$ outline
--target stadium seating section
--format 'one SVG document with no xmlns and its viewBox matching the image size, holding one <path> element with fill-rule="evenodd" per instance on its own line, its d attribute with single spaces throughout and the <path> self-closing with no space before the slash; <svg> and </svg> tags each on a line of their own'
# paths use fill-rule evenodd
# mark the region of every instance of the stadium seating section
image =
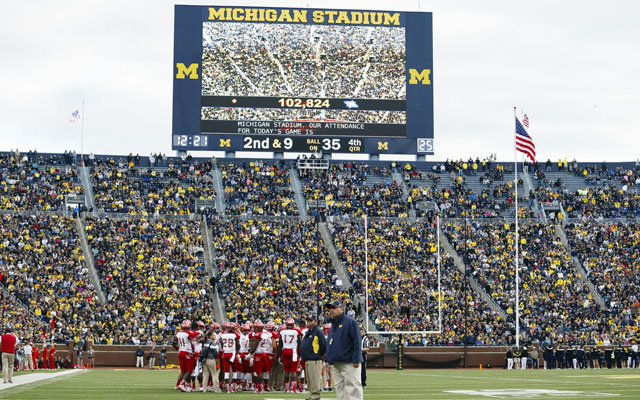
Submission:
<svg viewBox="0 0 640 400">
<path fill-rule="evenodd" d="M 330 162 L 327 169 L 296 169 L 296 161 L 226 160 L 181 158 L 95 157 L 82 169 L 76 154 L 11 153 L 0 153 L 0 273 L 9 277 L 2 290 L 2 323 L 35 338 L 44 333 L 58 341 L 85 337 L 100 343 L 167 343 L 182 318 L 211 322 L 217 319 L 281 321 L 291 316 L 299 320 L 329 300 L 343 300 L 349 313 L 374 330 L 412 332 L 404 337 L 411 345 L 508 344 L 515 343 L 515 244 L 519 243 L 520 321 L 522 340 L 593 344 L 606 340 L 621 344 L 635 343 L 640 325 L 640 223 L 640 167 L 634 163 L 594 164 L 562 161 L 530 165 L 517 183 L 518 209 L 514 192 L 513 165 L 480 158 L 436 163 Z M 363 87 L 364 91 L 385 90 L 392 99 L 393 76 L 380 89 Z M 220 53 L 222 75 L 229 67 L 230 55 Z M 290 65 L 292 75 L 304 65 Z M 516 237 L 515 212 L 520 218 Z M 86 208 L 75 208 L 79 198 Z"/>
</svg>

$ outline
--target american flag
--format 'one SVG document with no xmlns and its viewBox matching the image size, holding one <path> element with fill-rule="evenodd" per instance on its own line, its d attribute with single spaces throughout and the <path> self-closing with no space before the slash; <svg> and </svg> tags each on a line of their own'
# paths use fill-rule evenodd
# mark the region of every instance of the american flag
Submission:
<svg viewBox="0 0 640 400">
<path fill-rule="evenodd" d="M 535 158 L 536 154 L 535 150 L 535 146 L 531 138 L 527 132 L 524 127 L 516 117 L 515 122 L 515 134 L 516 150 L 521 152 L 525 154 L 532 162 L 535 162 Z M 528 119 L 526 119 L 527 123 L 528 125 Z"/>
<path fill-rule="evenodd" d="M 72 112 L 72 118 L 68 121 L 71 123 L 72 123 L 74 122 L 80 118 L 79 112 L 80 111 L 76 110 Z"/>
<path fill-rule="evenodd" d="M 522 124 L 523 122 L 523 125 L 527 128 L 529 128 L 529 120 L 527 115 L 525 114 L 524 113 Z"/>
</svg>

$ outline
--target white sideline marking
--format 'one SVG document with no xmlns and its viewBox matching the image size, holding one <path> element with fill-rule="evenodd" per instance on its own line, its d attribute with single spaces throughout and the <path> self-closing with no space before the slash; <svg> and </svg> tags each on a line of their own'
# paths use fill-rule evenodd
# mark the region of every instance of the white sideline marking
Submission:
<svg viewBox="0 0 640 400">
<path fill-rule="evenodd" d="M 600 393 L 577 391 L 554 390 L 536 389 L 516 389 L 494 390 L 457 390 L 443 391 L 446 393 L 462 394 L 487 397 L 498 397 L 502 398 L 506 397 L 521 398 L 555 397 L 582 397 L 600 397 L 619 396 L 619 394 L 605 393 Z"/>
<path fill-rule="evenodd" d="M 16 376 L 12 378 L 13 383 L 5 383 L 7 384 L 0 383 L 0 390 L 7 389 L 35 382 L 52 378 L 71 374 L 79 372 L 82 372 L 82 369 L 72 369 L 54 373 L 37 373 L 27 374 Z"/>
</svg>

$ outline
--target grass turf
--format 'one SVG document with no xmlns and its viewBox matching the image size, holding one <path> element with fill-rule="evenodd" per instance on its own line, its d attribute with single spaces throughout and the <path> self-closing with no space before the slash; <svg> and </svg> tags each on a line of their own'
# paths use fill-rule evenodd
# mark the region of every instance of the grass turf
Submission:
<svg viewBox="0 0 640 400">
<path fill-rule="evenodd" d="M 529 370 L 525 371 L 485 370 L 459 370 L 370 370 L 364 398 L 374 400 L 390 399 L 394 400 L 443 399 L 522 398 L 640 399 L 640 369 L 586 370 Z M 41 381 L 0 391 L 0 398 L 15 399 L 150 399 L 157 400 L 187 397 L 193 398 L 274 399 L 305 399 L 309 394 L 296 394 L 271 393 L 263 394 L 243 393 L 229 394 L 199 393 L 178 393 L 173 388 L 178 373 L 174 370 L 166 371 L 98 369 Z M 336 398 L 335 393 L 322 393 L 322 398 Z M 469 391 L 464 393 L 451 391 Z"/>
</svg>

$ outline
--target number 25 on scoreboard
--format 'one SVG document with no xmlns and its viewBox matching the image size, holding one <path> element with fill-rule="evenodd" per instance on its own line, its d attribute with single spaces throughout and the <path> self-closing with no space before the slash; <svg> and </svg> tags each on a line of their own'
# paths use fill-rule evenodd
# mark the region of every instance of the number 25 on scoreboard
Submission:
<svg viewBox="0 0 640 400">
<path fill-rule="evenodd" d="M 418 153 L 422 153 L 433 152 L 434 150 L 434 146 L 433 139 L 419 138 L 417 140 L 417 151 Z"/>
</svg>

